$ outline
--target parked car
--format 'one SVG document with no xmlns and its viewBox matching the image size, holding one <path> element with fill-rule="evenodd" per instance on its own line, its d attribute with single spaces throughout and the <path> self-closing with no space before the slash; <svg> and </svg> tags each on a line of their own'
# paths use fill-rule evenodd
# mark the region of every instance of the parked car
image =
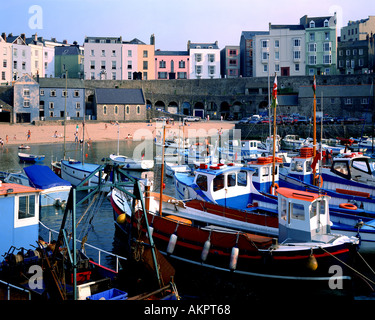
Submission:
<svg viewBox="0 0 375 320">
<path fill-rule="evenodd" d="M 299 116 L 295 124 L 299 125 L 302 124 L 308 124 L 309 122 L 308 118 L 304 116 Z"/>
<path fill-rule="evenodd" d="M 242 119 L 238 121 L 238 124 L 245 124 L 249 123 L 249 122 L 251 119 L 251 117 L 246 117 L 242 118 Z"/>
<path fill-rule="evenodd" d="M 198 122 L 202 119 L 200 117 L 194 116 L 187 116 L 183 118 L 183 121 L 196 122 Z"/>
</svg>

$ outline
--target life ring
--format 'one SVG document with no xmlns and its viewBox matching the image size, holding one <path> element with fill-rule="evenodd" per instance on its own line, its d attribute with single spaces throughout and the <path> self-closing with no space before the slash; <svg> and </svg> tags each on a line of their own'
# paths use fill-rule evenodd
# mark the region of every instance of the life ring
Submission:
<svg viewBox="0 0 375 320">
<path fill-rule="evenodd" d="M 321 175 L 315 175 L 315 180 L 320 180 L 320 188 L 324 187 L 323 186 L 323 179 Z"/>
<path fill-rule="evenodd" d="M 275 192 L 279 187 L 280 186 L 276 183 L 275 182 L 273 187 L 272 185 L 271 184 L 269 193 L 274 195 L 273 190 L 274 187 Z"/>
<path fill-rule="evenodd" d="M 338 206 L 341 208 L 352 210 L 357 210 L 357 206 L 353 204 L 349 203 L 343 203 Z"/>
</svg>

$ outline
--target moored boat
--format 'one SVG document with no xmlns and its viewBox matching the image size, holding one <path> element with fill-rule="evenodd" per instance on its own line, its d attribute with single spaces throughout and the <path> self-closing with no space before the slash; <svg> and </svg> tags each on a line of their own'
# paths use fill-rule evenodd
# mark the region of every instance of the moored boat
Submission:
<svg viewBox="0 0 375 320">
<path fill-rule="evenodd" d="M 45 156 L 46 155 L 25 154 L 27 153 L 18 153 L 19 160 L 22 162 L 31 163 L 39 162 L 43 162 L 45 158 Z"/>
</svg>

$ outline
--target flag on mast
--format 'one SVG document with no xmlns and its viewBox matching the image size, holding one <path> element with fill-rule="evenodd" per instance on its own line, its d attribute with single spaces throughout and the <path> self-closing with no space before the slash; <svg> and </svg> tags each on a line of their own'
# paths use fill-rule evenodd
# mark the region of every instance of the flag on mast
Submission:
<svg viewBox="0 0 375 320">
<path fill-rule="evenodd" d="M 275 78 L 272 91 L 272 97 L 273 101 L 272 102 L 275 107 L 277 104 L 277 75 L 275 75 Z"/>
<path fill-rule="evenodd" d="M 313 86 L 312 87 L 314 94 L 316 93 L 316 79 L 314 74 Z"/>
</svg>

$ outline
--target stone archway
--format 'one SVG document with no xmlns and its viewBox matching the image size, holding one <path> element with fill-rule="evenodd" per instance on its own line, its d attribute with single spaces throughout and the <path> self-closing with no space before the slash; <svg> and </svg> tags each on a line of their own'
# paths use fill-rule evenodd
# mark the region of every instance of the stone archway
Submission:
<svg viewBox="0 0 375 320">
<path fill-rule="evenodd" d="M 204 104 L 201 102 L 197 102 L 194 104 L 193 111 L 193 115 L 198 117 L 205 118 L 205 111 Z"/>
<path fill-rule="evenodd" d="M 182 111 L 181 109 L 182 114 L 186 115 L 190 115 L 190 111 L 191 107 L 190 103 L 185 101 L 185 102 L 182 103 Z"/>
<path fill-rule="evenodd" d="M 159 102 L 158 100 L 155 104 L 155 109 L 161 111 L 165 111 L 165 104 L 164 102 L 159 100 Z"/>
<path fill-rule="evenodd" d="M 239 101 L 235 101 L 232 106 L 231 114 L 235 120 L 243 119 L 241 118 L 245 115 L 243 115 L 242 105 L 244 105 Z"/>
<path fill-rule="evenodd" d="M 228 102 L 226 101 L 224 101 L 220 104 L 219 117 L 225 119 L 229 116 L 230 112 L 230 106 Z"/>
<path fill-rule="evenodd" d="M 179 112 L 178 107 L 178 103 L 174 101 L 170 101 L 172 102 L 169 102 L 166 112 L 167 111 L 170 113 L 175 114 Z"/>
</svg>

